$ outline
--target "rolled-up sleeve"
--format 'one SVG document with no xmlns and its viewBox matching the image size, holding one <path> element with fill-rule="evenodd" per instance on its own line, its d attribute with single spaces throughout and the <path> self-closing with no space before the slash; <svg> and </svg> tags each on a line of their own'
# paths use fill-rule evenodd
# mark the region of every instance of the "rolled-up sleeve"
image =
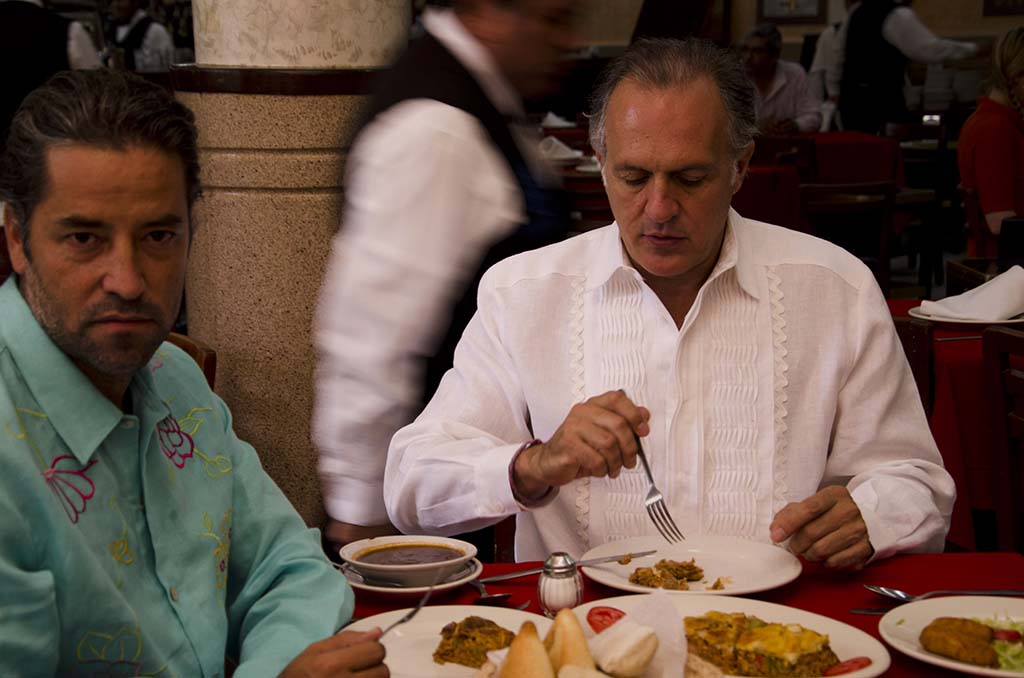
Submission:
<svg viewBox="0 0 1024 678">
<path fill-rule="evenodd" d="M 846 483 L 862 514 L 877 559 L 899 552 L 942 551 L 956 494 L 953 480 L 944 467 L 930 430 L 911 371 L 882 295 L 875 285 L 860 292 L 855 310 L 859 334 L 850 372 L 839 394 L 831 452 L 827 463 L 823 484 Z"/>
</svg>

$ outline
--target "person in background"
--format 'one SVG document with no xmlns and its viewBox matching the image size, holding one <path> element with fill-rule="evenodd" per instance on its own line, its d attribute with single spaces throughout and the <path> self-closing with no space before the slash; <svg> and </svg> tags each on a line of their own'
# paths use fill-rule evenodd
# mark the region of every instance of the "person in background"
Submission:
<svg viewBox="0 0 1024 678">
<path fill-rule="evenodd" d="M 0 0 L 0 71 L 3 75 L 0 91 L 0 153 L 2 153 L 7 131 L 11 118 L 25 96 L 57 72 L 70 69 L 94 69 L 102 66 L 91 36 L 79 22 L 68 20 L 47 9 L 41 0 Z"/>
<path fill-rule="evenodd" d="M 478 309 L 434 398 L 415 422 L 397 433 L 390 447 L 384 489 L 389 515 L 403 531 L 446 534 L 516 516 L 516 560 L 542 560 L 555 549 L 577 557 L 597 545 L 656 532 L 643 505 L 649 483 L 635 463 L 641 437 L 654 479 L 683 535 L 722 534 L 787 545 L 793 552 L 831 567 L 859 568 L 870 560 L 905 551 L 942 551 L 955 495 L 953 480 L 945 472 L 888 308 L 872 274 L 859 260 L 835 245 L 792 230 L 745 219 L 729 208 L 754 153 L 754 91 L 736 56 L 704 40 L 645 40 L 632 45 L 607 71 L 590 108 L 591 142 L 598 156 L 615 223 L 548 247 L 506 259 L 489 270 L 480 284 Z"/>
<path fill-rule="evenodd" d="M 234 435 L 230 410 L 210 389 L 198 365 L 184 352 L 165 341 L 180 306 L 192 232 L 191 209 L 200 191 L 198 154 L 193 114 L 164 89 L 124 71 L 61 72 L 27 97 L 13 119 L 7 148 L 0 161 L 0 199 L 4 200 L 3 229 L 15 272 L 0 289 L 0 514 L 0 676 L 135 675 L 214 676 L 224 674 L 226 657 L 238 661 L 236 676 L 358 676 L 387 678 L 378 631 L 335 633 L 351 616 L 355 599 L 347 583 L 323 555 L 317 530 L 309 529 L 263 468 L 255 451 Z"/>
<path fill-rule="evenodd" d="M 821 102 L 800 64 L 780 59 L 782 47 L 782 37 L 777 27 L 769 23 L 762 23 L 755 27 L 745 38 L 741 47 L 747 73 L 756 85 L 758 95 L 757 108 L 757 124 L 762 133 L 770 135 L 782 135 L 818 131 L 821 124 Z"/>
<path fill-rule="evenodd" d="M 414 418 L 451 364 L 455 345 L 475 309 L 477 283 L 484 270 L 501 258 L 563 239 L 569 218 L 557 182 L 534 152 L 538 141 L 514 121 L 523 119 L 523 98 L 551 91 L 559 81 L 561 59 L 574 45 L 573 24 L 577 0 L 456 0 L 453 10 L 428 7 L 421 18 L 427 34 L 413 44 L 381 83 L 370 106 L 367 123 L 356 138 L 347 166 L 346 202 L 341 230 L 335 239 L 315 317 L 314 337 L 319 356 L 313 428 L 329 522 L 324 534 L 334 546 L 393 530 L 384 507 L 383 482 L 387 449 L 394 433 Z M 483 554 L 494 549 L 490 534 L 473 538 Z"/>
<path fill-rule="evenodd" d="M 154 20 L 143 8 L 143 0 L 110 0 L 110 15 L 111 21 L 107 31 L 107 46 L 123 50 L 124 69 L 140 73 L 158 73 L 168 71 L 174 59 L 174 43 L 166 27 Z"/>
<path fill-rule="evenodd" d="M 1003 219 L 1024 216 L 1024 28 L 1017 28 L 1009 31 L 999 39 L 993 50 L 988 94 L 979 98 L 977 109 L 964 124 L 958 142 L 958 162 L 963 186 L 976 190 L 981 211 L 988 231 L 972 235 L 968 241 L 968 256 L 986 258 L 998 256 L 998 237 Z"/>
<path fill-rule="evenodd" d="M 908 114 L 904 90 L 906 65 L 909 60 L 927 63 L 938 63 L 970 57 L 977 53 L 977 45 L 938 38 L 923 24 L 908 2 L 896 0 L 863 0 L 858 7 L 851 9 L 848 20 L 841 29 L 840 41 L 843 46 L 839 109 L 844 129 L 858 130 L 874 134 L 879 132 L 885 122 L 906 122 Z"/>
</svg>

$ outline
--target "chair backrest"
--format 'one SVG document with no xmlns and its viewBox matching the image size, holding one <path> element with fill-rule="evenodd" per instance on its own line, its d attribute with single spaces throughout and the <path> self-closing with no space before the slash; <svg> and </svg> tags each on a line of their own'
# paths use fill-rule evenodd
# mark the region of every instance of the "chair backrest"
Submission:
<svg viewBox="0 0 1024 678">
<path fill-rule="evenodd" d="M 732 199 L 732 206 L 745 217 L 794 229 L 800 229 L 800 179 L 796 167 L 784 165 L 749 166 L 743 184 Z"/>
<path fill-rule="evenodd" d="M 893 208 L 896 185 L 891 180 L 877 182 L 853 183 L 801 184 L 801 215 L 802 229 L 839 245 L 859 257 L 873 269 L 883 294 L 889 293 L 891 246 L 893 234 Z"/>
<path fill-rule="evenodd" d="M 167 338 L 168 341 L 184 351 L 199 365 L 211 389 L 215 388 L 217 360 L 216 352 L 210 347 L 195 339 L 181 334 L 172 332 Z"/>
<path fill-rule="evenodd" d="M 895 317 L 894 321 L 895 327 L 912 371 L 926 415 L 931 416 L 933 401 L 933 367 L 934 361 L 933 338 L 933 327 L 932 323 L 916 318 L 906 317 Z"/>
<path fill-rule="evenodd" d="M 951 178 L 955 173 L 955 158 L 948 150 L 948 131 L 945 125 L 926 125 L 919 123 L 899 123 L 889 122 L 884 125 L 882 134 L 901 143 L 903 169 L 906 176 L 908 186 L 916 188 L 927 188 L 935 190 L 942 200 L 951 198 L 955 186 Z M 921 148 L 913 147 L 914 142 L 928 144 Z M 909 148 L 902 148 L 902 142 L 908 142 Z"/>
<path fill-rule="evenodd" d="M 754 154 L 751 160 L 752 166 L 767 166 L 790 165 L 796 168 L 802 182 L 816 182 L 817 166 L 817 154 L 814 138 L 809 136 L 759 136 L 754 139 L 755 147 Z"/>
<path fill-rule="evenodd" d="M 989 415 L 988 428 L 991 433 L 992 469 L 997 546 L 1000 551 L 1024 552 L 1024 465 L 1021 460 L 1024 455 L 1024 332 L 1001 327 L 989 327 L 983 334 L 984 380 L 987 398 L 986 409 Z"/>
</svg>

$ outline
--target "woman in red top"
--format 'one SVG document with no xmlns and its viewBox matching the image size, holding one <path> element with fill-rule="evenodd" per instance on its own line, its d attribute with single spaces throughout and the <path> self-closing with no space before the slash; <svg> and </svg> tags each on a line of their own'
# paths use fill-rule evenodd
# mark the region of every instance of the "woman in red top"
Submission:
<svg viewBox="0 0 1024 678">
<path fill-rule="evenodd" d="M 987 96 L 979 97 L 978 110 L 965 122 L 958 144 L 958 163 L 964 187 L 976 190 L 987 230 L 970 234 L 968 242 L 968 255 L 974 257 L 996 257 L 997 240 L 1002 220 L 1007 217 L 1024 216 L 1024 28 L 1016 28 L 1005 34 L 995 45 L 992 58 L 991 87 Z"/>
</svg>

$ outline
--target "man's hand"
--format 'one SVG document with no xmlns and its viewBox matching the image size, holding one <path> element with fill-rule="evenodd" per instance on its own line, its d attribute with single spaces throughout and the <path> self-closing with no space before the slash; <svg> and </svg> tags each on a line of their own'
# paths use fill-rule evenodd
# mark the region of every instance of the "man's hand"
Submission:
<svg viewBox="0 0 1024 678">
<path fill-rule="evenodd" d="M 383 645 L 378 640 L 381 634 L 380 628 L 365 633 L 348 631 L 343 631 L 329 638 L 312 644 L 291 662 L 280 675 L 280 678 L 308 678 L 331 677 L 388 678 L 390 674 L 388 669 L 383 663 L 385 652 Z"/>
<path fill-rule="evenodd" d="M 363 539 L 389 535 L 399 534 L 398 529 L 389 523 L 382 525 L 362 526 L 329 519 L 323 531 L 327 541 L 339 548 L 349 543 Z"/>
<path fill-rule="evenodd" d="M 634 435 L 645 436 L 649 433 L 649 411 L 632 403 L 622 390 L 604 393 L 574 406 L 563 423 L 548 442 L 526 449 L 516 460 L 513 471 L 516 492 L 525 497 L 536 497 L 552 486 L 562 486 L 578 478 L 589 477 L 617 477 L 623 467 L 632 468 L 636 465 L 637 446 Z"/>
<path fill-rule="evenodd" d="M 867 529 L 859 510 L 847 489 L 841 486 L 829 486 L 801 502 L 790 503 L 777 513 L 770 527 L 771 539 L 777 543 L 789 538 L 789 549 L 809 561 L 824 561 L 827 567 L 860 569 L 875 552 L 868 539 Z"/>
</svg>

